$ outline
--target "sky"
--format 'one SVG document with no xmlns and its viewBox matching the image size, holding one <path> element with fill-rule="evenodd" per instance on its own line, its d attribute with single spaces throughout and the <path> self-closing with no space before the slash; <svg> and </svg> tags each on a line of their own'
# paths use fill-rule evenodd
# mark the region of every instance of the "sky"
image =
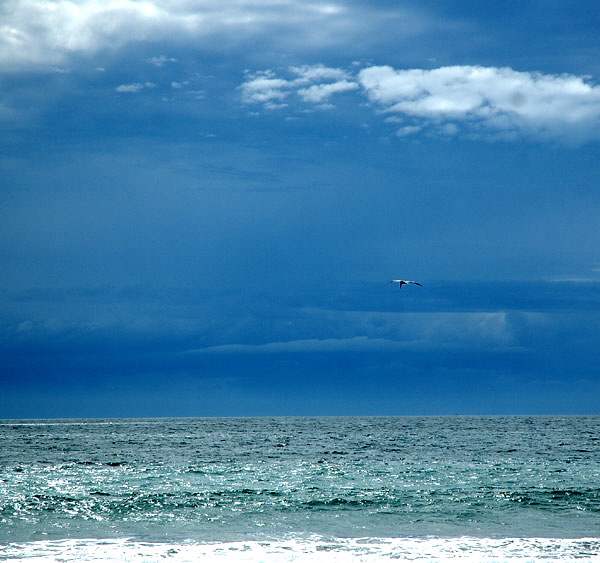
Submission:
<svg viewBox="0 0 600 563">
<path fill-rule="evenodd" d="M 0 5 L 0 413 L 0 418 L 191 416 L 539 414 L 600 414 L 600 10 L 593 0 L 526 0 L 505 2 L 368 0 L 4 0 Z M 390 279 L 417 280 L 423 285 L 398 287 Z"/>
</svg>

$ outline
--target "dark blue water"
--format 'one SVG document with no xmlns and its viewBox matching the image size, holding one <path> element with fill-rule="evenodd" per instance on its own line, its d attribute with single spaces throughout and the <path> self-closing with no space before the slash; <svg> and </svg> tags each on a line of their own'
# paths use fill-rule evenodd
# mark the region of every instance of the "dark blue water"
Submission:
<svg viewBox="0 0 600 563">
<path fill-rule="evenodd" d="M 406 549 L 410 540 L 439 554 L 432 541 L 456 547 L 456 541 L 480 546 L 510 540 L 534 560 L 546 560 L 531 553 L 534 543 L 548 556 L 548 546 L 557 544 L 560 557 L 596 557 L 600 539 L 600 417 L 398 417 L 390 418 L 161 419 L 36 421 L 2 421 L 0 427 L 0 540 L 6 558 L 25 559 L 49 553 L 49 561 L 66 545 L 80 559 L 92 560 L 99 540 L 122 549 L 136 542 L 151 545 L 230 545 L 247 542 L 247 560 L 287 560 L 258 554 L 266 542 L 281 547 L 286 541 L 294 544 L 287 552 L 297 553 L 298 542 L 315 550 L 326 537 L 331 557 L 362 542 L 387 540 L 389 549 Z M 136 559 L 122 553 L 114 560 Z M 391 556 L 385 549 L 372 556 Z"/>
</svg>

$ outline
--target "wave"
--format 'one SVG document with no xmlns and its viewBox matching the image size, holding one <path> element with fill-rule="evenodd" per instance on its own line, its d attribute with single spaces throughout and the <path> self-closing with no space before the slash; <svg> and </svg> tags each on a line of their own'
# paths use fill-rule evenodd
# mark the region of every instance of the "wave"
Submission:
<svg viewBox="0 0 600 563">
<path fill-rule="evenodd" d="M 123 494 L 98 488 L 90 490 L 83 495 L 72 495 L 39 493 L 5 501 L 3 508 L 5 518 L 26 514 L 30 516 L 52 513 L 66 513 L 71 516 L 86 515 L 101 519 L 119 518 L 126 514 L 138 513 L 144 518 L 150 518 L 155 511 L 162 518 L 164 510 L 184 512 L 189 511 L 189 518 L 197 519 L 196 509 L 221 509 L 236 506 L 255 509 L 281 511 L 350 510 L 354 509 L 391 510 L 397 513 L 415 512 L 433 506 L 443 513 L 445 508 L 453 515 L 459 507 L 473 509 L 510 511 L 522 508 L 527 508 L 555 512 L 573 511 L 600 512 L 600 489 L 585 488 L 560 490 L 556 489 L 526 488 L 511 491 L 484 487 L 477 490 L 417 490 L 357 489 L 347 491 L 321 490 L 315 486 L 302 490 L 294 488 L 285 490 L 267 488 L 261 489 L 246 488 L 205 491 L 164 491 L 158 492 L 142 491 Z"/>
<path fill-rule="evenodd" d="M 174 563 L 189 563 L 193 561 L 264 562 L 297 562 L 318 561 L 324 563 L 351 562 L 375 563 L 392 559 L 401 560 L 436 562 L 497 562 L 526 561 L 538 563 L 550 563 L 576 561 L 580 563 L 597 562 L 600 554 L 600 538 L 563 539 L 559 538 L 481 538 L 469 537 L 447 538 L 428 537 L 420 538 L 329 538 L 312 536 L 308 538 L 292 538 L 277 540 L 201 543 L 186 542 L 178 543 L 149 542 L 130 539 L 86 539 L 24 542 L 0 546 L 0 558 L 16 563 L 33 560 L 37 563 L 49 563 L 58 560 L 67 563 L 83 561 L 94 563 L 137 563 L 167 559 Z"/>
</svg>

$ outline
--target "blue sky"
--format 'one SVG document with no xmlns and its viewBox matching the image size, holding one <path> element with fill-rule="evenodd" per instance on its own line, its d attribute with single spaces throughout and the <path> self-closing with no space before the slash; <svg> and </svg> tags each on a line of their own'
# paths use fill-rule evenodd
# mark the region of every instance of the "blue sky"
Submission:
<svg viewBox="0 0 600 563">
<path fill-rule="evenodd" d="M 600 348 L 600 12 L 592 1 L 446 2 L 275 0 L 105 0 L 7 0 L 0 7 L 0 349 L 0 417 L 432 414 L 598 413 Z M 399 288 L 386 283 L 393 278 L 416 279 L 424 285 Z"/>
</svg>

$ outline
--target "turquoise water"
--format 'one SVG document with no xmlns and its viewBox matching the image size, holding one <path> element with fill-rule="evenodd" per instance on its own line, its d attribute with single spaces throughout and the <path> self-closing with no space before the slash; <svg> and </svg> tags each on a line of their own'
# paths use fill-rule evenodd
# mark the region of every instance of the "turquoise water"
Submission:
<svg viewBox="0 0 600 563">
<path fill-rule="evenodd" d="M 288 560 L 343 560 L 379 560 L 391 557 L 415 560 L 460 560 L 468 554 L 479 554 L 472 560 L 519 557 L 534 561 L 578 559 L 598 562 L 600 555 L 600 417 L 398 417 L 390 418 L 302 418 L 3 421 L 0 427 L 0 556 L 12 560 L 56 560 L 112 560 L 148 561 L 166 556 L 183 561 L 206 557 L 245 561 Z"/>
</svg>

